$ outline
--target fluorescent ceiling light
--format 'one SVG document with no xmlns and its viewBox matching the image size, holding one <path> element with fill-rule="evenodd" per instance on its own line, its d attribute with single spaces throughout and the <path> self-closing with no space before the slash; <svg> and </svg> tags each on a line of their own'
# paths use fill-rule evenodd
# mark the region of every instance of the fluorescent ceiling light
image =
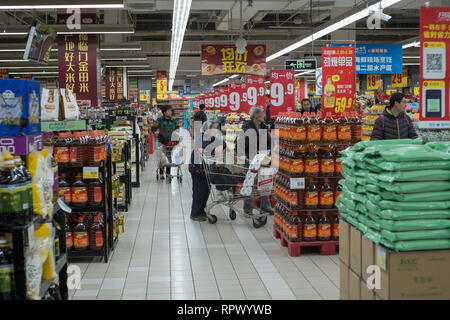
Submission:
<svg viewBox="0 0 450 320">
<path fill-rule="evenodd" d="M 8 59 L 4 60 L 0 60 L 0 62 L 26 62 L 29 60 L 17 59 Z"/>
<path fill-rule="evenodd" d="M 214 84 L 213 83 L 213 87 L 214 87 L 223 83 L 230 80 L 231 79 L 235 78 L 241 75 L 239 74 L 236 74 L 232 75 L 227 78 L 225 78 L 225 79 Z"/>
<path fill-rule="evenodd" d="M 0 52 L 21 52 L 25 50 L 26 49 L 0 49 Z"/>
<path fill-rule="evenodd" d="M 192 0 L 174 0 L 173 10 L 172 31 L 171 45 L 170 66 L 169 73 L 168 90 L 171 91 L 173 86 L 173 82 L 174 82 L 180 55 L 182 45 L 187 23 L 189 16 Z"/>
<path fill-rule="evenodd" d="M 121 51 L 128 50 L 126 51 L 138 50 L 142 50 L 142 48 L 140 47 L 131 47 L 127 48 L 100 48 L 101 51 Z"/>
<path fill-rule="evenodd" d="M 10 66 L 5 66 L 5 69 L 55 69 L 60 68 L 57 66 L 14 66 L 8 67 Z"/>
<path fill-rule="evenodd" d="M 134 30 L 124 30 L 122 31 L 60 31 L 56 33 L 58 34 L 133 34 L 134 32 Z"/>
<path fill-rule="evenodd" d="M 372 5 L 367 7 L 356 13 L 316 32 L 309 36 L 279 51 L 273 54 L 266 58 L 267 63 L 268 62 L 281 56 L 294 50 L 322 37 L 340 29 L 346 26 L 370 15 L 371 12 L 381 10 L 388 7 L 394 5 L 402 0 L 382 0 Z"/>
<path fill-rule="evenodd" d="M 16 10 L 37 9 L 63 9 L 67 8 L 80 9 L 84 8 L 99 9 L 105 9 L 124 8 L 124 4 L 115 3 L 117 4 L 110 3 L 112 4 L 82 4 L 72 5 L 68 4 L 58 5 L 13 5 L 15 4 L 7 5 L 1 5 L 0 10 Z"/>
<path fill-rule="evenodd" d="M 125 67 L 129 68 L 127 67 L 143 68 L 148 67 L 148 65 L 104 65 L 104 68 L 119 67 Z M 149 70 L 142 70 L 145 71 L 152 71 L 151 69 Z"/>
<path fill-rule="evenodd" d="M 306 71 L 295 74 L 295 77 L 301 76 L 307 74 L 315 72 L 315 70 L 310 70 Z"/>
<path fill-rule="evenodd" d="M 269 79 L 268 81 L 265 81 L 265 84 L 270 83 Z"/>
<path fill-rule="evenodd" d="M 412 65 L 416 66 L 414 65 L 420 65 L 420 63 L 403 63 L 403 65 L 409 65 L 414 66 Z"/>
<path fill-rule="evenodd" d="M 153 73 L 153 70 L 128 70 L 128 73 Z"/>
<path fill-rule="evenodd" d="M 121 60 L 138 61 L 145 61 L 148 59 L 144 57 L 122 57 L 114 58 L 110 57 L 112 58 L 101 58 L 101 60 L 106 61 Z"/>
<path fill-rule="evenodd" d="M 5 32 L 0 32 L 0 35 L 3 36 L 7 36 L 22 35 L 28 35 L 28 32 L 9 32 L 3 31 Z"/>
<path fill-rule="evenodd" d="M 412 42 L 408 44 L 403 45 L 402 48 L 405 49 L 412 47 L 420 47 L 420 41 L 415 41 L 413 42 Z"/>
<path fill-rule="evenodd" d="M 44 72 L 31 72 L 32 75 L 42 74 L 46 75 L 46 74 L 50 75 L 51 74 L 59 74 L 59 72 L 48 72 L 42 71 Z M 12 75 L 17 74 L 25 74 L 22 72 L 10 72 L 12 73 L 8 73 Z"/>
</svg>

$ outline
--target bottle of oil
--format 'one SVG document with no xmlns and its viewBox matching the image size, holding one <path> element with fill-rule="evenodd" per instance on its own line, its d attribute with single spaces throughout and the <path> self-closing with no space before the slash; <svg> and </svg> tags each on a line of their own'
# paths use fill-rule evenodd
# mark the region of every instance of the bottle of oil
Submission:
<svg viewBox="0 0 450 320">
<path fill-rule="evenodd" d="M 315 184 L 314 180 L 310 179 L 308 179 L 304 194 L 304 207 L 308 209 L 314 209 L 318 208 L 319 202 L 319 191 L 316 184 Z"/>
<path fill-rule="evenodd" d="M 319 197 L 320 205 L 321 208 L 333 208 L 334 202 L 334 194 L 333 189 L 330 184 L 328 179 L 326 177 L 320 189 L 320 193 Z"/>
<path fill-rule="evenodd" d="M 84 251 L 88 249 L 89 247 L 89 237 L 87 227 L 84 221 L 84 218 L 85 217 L 81 216 L 76 219 L 77 224 L 73 230 L 74 248 L 74 250 L 80 251 Z"/>
<path fill-rule="evenodd" d="M 306 154 L 305 163 L 305 175 L 308 176 L 318 176 L 319 172 L 319 161 L 317 152 L 315 147 L 309 149 L 308 153 Z"/>
<path fill-rule="evenodd" d="M 336 143 L 337 139 L 337 124 L 336 120 L 332 117 L 330 112 L 326 112 L 326 117 L 322 120 L 323 136 L 322 141 L 324 144 L 329 143 L 331 144 Z"/>
<path fill-rule="evenodd" d="M 313 142 L 318 143 L 321 141 L 322 137 L 322 129 L 321 122 L 318 118 L 316 114 L 313 111 L 310 116 L 308 121 L 307 136 L 309 142 Z"/>
<path fill-rule="evenodd" d="M 312 213 L 311 211 L 308 212 L 304 214 L 303 225 L 303 241 L 316 241 L 317 237 L 317 222 L 315 218 Z"/>
<path fill-rule="evenodd" d="M 318 227 L 317 235 L 319 241 L 329 241 L 331 237 L 331 222 L 326 212 L 322 212 L 319 214 Z"/>
<path fill-rule="evenodd" d="M 335 168 L 334 157 L 330 150 L 332 148 L 330 147 L 324 149 L 321 155 L 320 170 L 322 176 L 333 176 L 335 171 Z"/>
<path fill-rule="evenodd" d="M 332 229 L 332 239 L 338 241 L 339 239 L 339 214 L 340 213 L 336 212 L 333 214 Z"/>
</svg>

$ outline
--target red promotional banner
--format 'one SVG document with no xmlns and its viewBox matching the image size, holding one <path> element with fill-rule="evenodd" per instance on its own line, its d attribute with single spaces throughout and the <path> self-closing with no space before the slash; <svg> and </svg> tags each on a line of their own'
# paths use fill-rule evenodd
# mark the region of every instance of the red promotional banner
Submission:
<svg viewBox="0 0 450 320">
<path fill-rule="evenodd" d="M 215 110 L 220 110 L 221 105 L 220 102 L 220 93 L 218 89 L 217 88 L 214 92 L 214 96 L 213 94 L 214 100 L 214 106 Z"/>
<path fill-rule="evenodd" d="M 229 95 L 230 89 L 227 87 L 221 87 L 219 90 L 220 107 L 221 113 L 225 114 L 230 112 L 230 109 L 228 103 L 229 99 Z"/>
<path fill-rule="evenodd" d="M 247 96 L 248 104 L 252 107 L 256 105 L 259 106 L 263 107 L 265 110 L 265 94 L 264 77 L 262 76 L 247 76 L 247 86 L 248 84 L 247 92 Z"/>
<path fill-rule="evenodd" d="M 123 92 L 123 68 L 106 68 L 105 77 L 105 96 L 108 101 L 116 102 L 124 97 Z"/>
<path fill-rule="evenodd" d="M 98 106 L 99 102 L 97 84 L 97 56 L 96 52 L 97 48 L 97 40 L 95 34 L 65 34 L 58 36 L 58 53 L 59 75 L 59 87 L 72 90 L 76 97 L 77 102 L 79 106 L 89 107 Z"/>
<path fill-rule="evenodd" d="M 209 110 L 214 108 L 214 93 L 209 92 L 204 95 L 204 98 L 206 109 Z"/>
<path fill-rule="evenodd" d="M 294 70 L 270 70 L 270 111 L 272 119 L 276 118 L 280 112 L 293 112 L 295 109 L 294 74 Z"/>
<path fill-rule="evenodd" d="M 158 70 L 156 74 L 157 84 L 157 100 L 168 100 L 167 89 L 167 72 L 162 70 Z"/>
<path fill-rule="evenodd" d="M 247 45 L 244 54 L 239 54 L 235 46 L 231 44 L 226 45 L 202 45 L 202 75 L 208 75 L 233 74 L 237 73 L 244 74 L 249 74 L 264 75 L 266 71 L 266 45 Z"/>
<path fill-rule="evenodd" d="M 420 94 L 419 126 L 422 128 L 450 128 L 450 47 L 450 7 L 420 7 L 420 49 L 421 55 L 420 78 Z"/>
<path fill-rule="evenodd" d="M 301 104 L 301 102 L 305 97 L 306 99 L 306 79 L 304 78 L 300 78 L 300 77 L 295 79 L 295 95 L 296 99 L 295 100 L 297 104 Z"/>
<path fill-rule="evenodd" d="M 229 85 L 230 91 L 228 101 L 230 112 L 234 112 L 238 113 L 247 112 L 248 110 L 248 106 L 246 102 L 242 98 L 244 89 L 243 88 L 244 84 L 238 83 L 234 83 Z"/>
<path fill-rule="evenodd" d="M 322 78 L 323 83 L 322 106 L 322 116 L 325 117 L 327 113 L 331 113 L 331 115 L 339 115 L 347 111 L 352 111 L 354 98 L 355 86 L 355 51 L 354 47 L 322 47 Z"/>
</svg>

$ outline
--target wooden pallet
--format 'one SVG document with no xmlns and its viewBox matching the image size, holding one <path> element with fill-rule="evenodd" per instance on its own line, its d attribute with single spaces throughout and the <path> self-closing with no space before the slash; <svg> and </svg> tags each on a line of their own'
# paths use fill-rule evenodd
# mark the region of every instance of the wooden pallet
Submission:
<svg viewBox="0 0 450 320">
<path fill-rule="evenodd" d="M 301 247 L 320 247 L 320 251 L 321 255 L 336 255 L 336 248 L 340 241 L 329 240 L 331 241 L 322 241 L 300 242 L 292 242 L 288 240 L 282 232 L 274 225 L 274 238 L 279 239 L 283 247 L 288 247 L 288 254 L 292 257 L 296 257 L 301 255 Z"/>
</svg>

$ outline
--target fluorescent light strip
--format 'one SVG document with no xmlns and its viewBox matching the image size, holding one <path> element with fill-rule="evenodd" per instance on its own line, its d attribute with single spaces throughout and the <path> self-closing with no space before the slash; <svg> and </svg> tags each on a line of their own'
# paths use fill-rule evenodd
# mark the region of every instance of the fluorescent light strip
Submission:
<svg viewBox="0 0 450 320">
<path fill-rule="evenodd" d="M 55 69 L 60 68 L 57 66 L 14 66 L 12 67 L 6 66 L 5 69 Z"/>
<path fill-rule="evenodd" d="M 28 35 L 28 32 L 0 32 L 0 36 L 7 36 L 22 35 Z"/>
<path fill-rule="evenodd" d="M 138 61 L 145 61 L 148 59 L 146 58 L 130 57 L 129 58 L 123 57 L 120 57 L 116 58 L 101 58 L 101 60 L 106 61 L 121 60 Z"/>
<path fill-rule="evenodd" d="M 56 33 L 58 34 L 134 34 L 135 32 L 134 30 L 131 30 L 127 31 L 81 31 L 77 32 L 71 31 L 62 31 Z"/>
<path fill-rule="evenodd" d="M 294 50 L 322 37 L 340 29 L 346 26 L 370 15 L 371 12 L 378 11 L 393 5 L 401 1 L 402 0 L 382 0 L 348 17 L 325 28 L 316 32 L 313 34 L 283 49 L 273 54 L 266 58 L 266 63 L 281 56 Z"/>
<path fill-rule="evenodd" d="M 82 4 L 78 5 L 26 5 L 18 6 L 16 5 L 0 6 L 0 10 L 15 10 L 38 9 L 63 9 L 68 8 L 79 9 L 84 8 L 101 9 L 112 8 L 110 9 L 117 8 L 124 8 L 124 4 Z"/>
<path fill-rule="evenodd" d="M 128 67 L 126 68 L 131 67 L 136 68 L 143 67 L 147 67 L 149 66 L 141 65 L 106 65 L 103 67 L 107 68 L 116 67 Z M 144 70 L 147 71 L 149 70 Z M 151 72 L 151 69 L 150 70 Z"/>
<path fill-rule="evenodd" d="M 26 50 L 24 49 L 0 49 L 0 52 L 20 52 Z"/>
<path fill-rule="evenodd" d="M 31 72 L 32 75 L 36 75 L 40 74 L 45 75 L 55 74 L 59 74 L 59 72 L 48 72 L 42 71 L 44 72 Z M 8 74 L 12 75 L 19 74 L 25 74 L 22 72 L 12 72 Z"/>
<path fill-rule="evenodd" d="M 295 77 L 301 76 L 307 74 L 315 72 L 315 70 L 309 70 L 307 71 L 301 72 L 297 74 L 295 74 Z"/>
<path fill-rule="evenodd" d="M 415 41 L 413 42 L 412 42 L 408 44 L 403 45 L 402 48 L 405 49 L 412 47 L 420 47 L 420 41 Z"/>
<path fill-rule="evenodd" d="M 416 66 L 417 65 L 418 66 L 422 64 L 418 63 L 403 63 L 403 65 L 407 65 Z"/>
</svg>

